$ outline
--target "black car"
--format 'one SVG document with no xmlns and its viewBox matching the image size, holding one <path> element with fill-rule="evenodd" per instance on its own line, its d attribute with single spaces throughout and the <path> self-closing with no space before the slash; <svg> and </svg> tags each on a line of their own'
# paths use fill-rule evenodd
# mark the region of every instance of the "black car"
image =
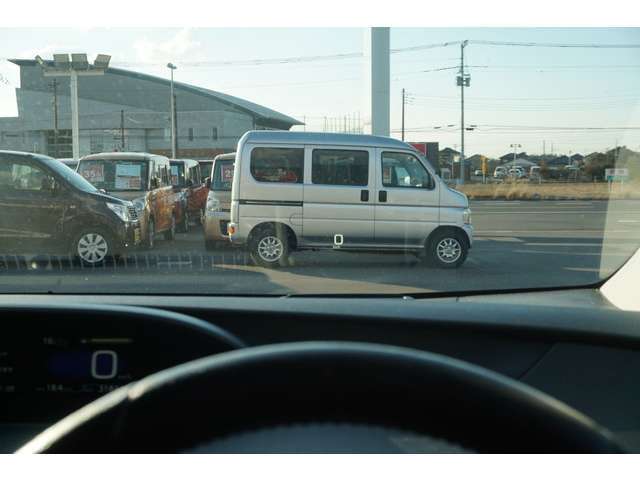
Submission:
<svg viewBox="0 0 640 480">
<path fill-rule="evenodd" d="M 14 253 L 27 254 L 56 254 L 71 255 L 87 265 L 98 265 L 121 254 L 127 249 L 140 243 L 140 228 L 135 209 L 131 203 L 105 194 L 96 188 L 81 176 L 57 160 L 46 156 L 24 152 L 0 151 L 0 254 Z"/>
</svg>

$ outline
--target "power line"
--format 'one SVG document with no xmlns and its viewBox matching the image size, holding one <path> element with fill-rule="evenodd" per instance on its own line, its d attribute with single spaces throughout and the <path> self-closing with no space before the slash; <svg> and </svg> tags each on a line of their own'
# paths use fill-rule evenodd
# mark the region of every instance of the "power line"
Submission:
<svg viewBox="0 0 640 480">
<path fill-rule="evenodd" d="M 468 43 L 478 45 L 505 46 L 528 47 L 560 48 L 587 48 L 610 49 L 633 49 L 640 48 L 640 44 L 597 44 L 593 43 L 585 44 L 559 43 L 535 42 L 513 42 L 497 41 L 475 40 L 470 40 Z"/>
</svg>

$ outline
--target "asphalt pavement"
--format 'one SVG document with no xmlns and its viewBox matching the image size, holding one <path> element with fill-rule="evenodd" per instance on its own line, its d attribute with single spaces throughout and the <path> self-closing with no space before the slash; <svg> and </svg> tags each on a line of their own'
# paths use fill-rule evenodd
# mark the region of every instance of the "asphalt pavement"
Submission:
<svg viewBox="0 0 640 480">
<path fill-rule="evenodd" d="M 88 294 L 127 293 L 212 294 L 407 294 L 440 291 L 492 290 L 593 284 L 608 276 L 625 262 L 640 245 L 640 201 L 621 201 L 471 201 L 475 231 L 475 241 L 466 263 L 458 270 L 443 270 L 427 267 L 412 254 L 383 254 L 324 251 L 318 252 L 297 252 L 291 256 L 291 266 L 273 270 L 253 266 L 244 251 L 226 248 L 206 253 L 201 227 L 196 227 L 188 234 L 178 234 L 175 242 L 160 242 L 155 252 L 130 257 L 118 264 L 95 269 L 52 263 L 0 267 L 0 293 L 84 293 Z"/>
</svg>

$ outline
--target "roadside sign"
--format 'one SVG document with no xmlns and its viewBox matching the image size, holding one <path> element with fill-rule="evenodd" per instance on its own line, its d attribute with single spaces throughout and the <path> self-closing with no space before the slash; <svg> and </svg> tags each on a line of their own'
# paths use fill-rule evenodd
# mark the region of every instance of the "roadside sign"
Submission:
<svg viewBox="0 0 640 480">
<path fill-rule="evenodd" d="M 621 182 L 627 180 L 629 177 L 629 172 L 628 168 L 606 168 L 605 171 L 605 177 L 608 182 L 612 182 L 619 181 Z"/>
</svg>

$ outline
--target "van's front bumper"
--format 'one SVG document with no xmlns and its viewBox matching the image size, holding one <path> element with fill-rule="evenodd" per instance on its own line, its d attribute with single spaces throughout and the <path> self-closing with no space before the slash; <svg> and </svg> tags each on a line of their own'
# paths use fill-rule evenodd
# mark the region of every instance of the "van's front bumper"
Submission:
<svg viewBox="0 0 640 480">
<path fill-rule="evenodd" d="M 228 229 L 230 213 L 223 211 L 217 212 L 206 212 L 204 228 L 205 239 L 209 241 L 225 241 L 229 240 Z"/>
</svg>

